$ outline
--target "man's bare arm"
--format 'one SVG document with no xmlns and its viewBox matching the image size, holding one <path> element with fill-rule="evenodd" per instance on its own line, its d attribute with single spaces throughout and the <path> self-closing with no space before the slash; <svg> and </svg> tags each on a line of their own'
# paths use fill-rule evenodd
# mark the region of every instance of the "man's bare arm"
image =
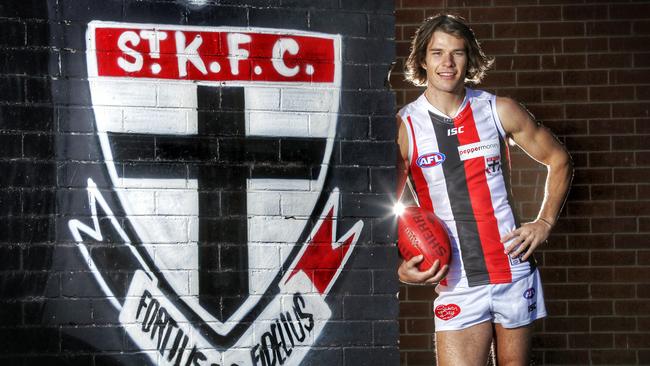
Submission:
<svg viewBox="0 0 650 366">
<path fill-rule="evenodd" d="M 439 269 L 439 260 L 435 261 L 431 268 L 422 272 L 416 266 L 425 258 L 420 255 L 414 257 L 407 261 L 403 258 L 398 269 L 398 275 L 401 282 L 412 284 L 434 284 L 439 282 L 446 276 L 448 269 L 448 264 Z M 407 135 L 408 132 L 400 117 L 397 117 L 398 129 L 398 133 L 396 141 L 398 145 L 397 168 L 397 197 L 399 202 L 403 194 L 405 185 L 408 175 L 409 166 L 408 159 L 409 144 Z"/>
<path fill-rule="evenodd" d="M 539 245 L 547 239 L 556 221 L 568 193 L 573 174 L 573 165 L 570 156 L 564 147 L 548 129 L 536 123 L 531 115 L 519 104 L 510 98 L 497 98 L 497 111 L 507 135 L 530 156 L 537 161 L 546 166 L 548 171 L 545 186 L 544 198 L 536 220 L 523 225 L 501 239 L 505 243 L 512 240 L 507 250 L 515 258 L 524 252 L 523 259 L 527 259 Z"/>
</svg>

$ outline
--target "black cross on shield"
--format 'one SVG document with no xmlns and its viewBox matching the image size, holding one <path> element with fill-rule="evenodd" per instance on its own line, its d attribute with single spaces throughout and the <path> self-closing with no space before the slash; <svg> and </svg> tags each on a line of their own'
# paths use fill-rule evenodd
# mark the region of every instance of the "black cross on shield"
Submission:
<svg viewBox="0 0 650 366">
<path fill-rule="evenodd" d="M 500 170 L 500 157 L 489 157 L 491 158 L 487 158 L 486 166 L 486 172 L 492 174 L 490 173 L 495 173 Z"/>
<path fill-rule="evenodd" d="M 316 179 L 319 175 L 325 152 L 326 138 L 267 136 L 251 136 L 246 134 L 245 87 L 227 87 L 197 86 L 198 118 L 198 133 L 194 135 L 129 133 L 107 133 L 115 164 L 123 167 L 117 171 L 120 178 L 145 179 L 178 178 L 197 181 L 199 226 L 198 233 L 198 295 L 200 305 L 222 322 L 228 319 L 249 296 L 249 285 L 247 187 L 247 181 L 257 179 Z M 269 115 L 269 122 L 274 117 Z"/>
</svg>

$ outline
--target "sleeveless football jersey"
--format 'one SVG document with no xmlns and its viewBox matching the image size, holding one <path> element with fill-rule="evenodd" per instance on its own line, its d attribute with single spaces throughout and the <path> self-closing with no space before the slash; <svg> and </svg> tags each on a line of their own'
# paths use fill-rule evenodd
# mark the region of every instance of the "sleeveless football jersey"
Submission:
<svg viewBox="0 0 650 366">
<path fill-rule="evenodd" d="M 410 179 L 414 183 L 419 205 L 432 210 L 446 224 L 452 244 L 452 254 L 449 272 L 446 278 L 446 285 L 461 287 L 513 282 L 531 273 L 535 267 L 534 258 L 524 262 L 517 258 L 512 258 L 504 253 L 505 246 L 500 241 L 501 236 L 515 229 L 519 224 L 512 205 L 509 157 L 505 134 L 495 108 L 496 97 L 490 93 L 466 88 L 466 96 L 455 118 L 449 118 L 432 106 L 423 94 L 415 101 L 401 109 L 399 115 L 408 130 Z"/>
</svg>

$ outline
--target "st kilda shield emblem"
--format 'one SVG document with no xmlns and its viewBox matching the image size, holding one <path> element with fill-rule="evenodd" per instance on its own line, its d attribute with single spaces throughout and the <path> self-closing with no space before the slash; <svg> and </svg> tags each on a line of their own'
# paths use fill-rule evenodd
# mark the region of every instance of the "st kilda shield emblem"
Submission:
<svg viewBox="0 0 650 366">
<path fill-rule="evenodd" d="M 97 134 L 111 191 L 103 193 L 89 177 L 87 191 L 92 220 L 71 219 L 67 225 L 101 288 L 112 301 L 130 338 L 158 364 L 245 365 L 299 364 L 332 313 L 324 299 L 348 259 L 364 224 L 359 221 L 341 235 L 337 235 L 338 190 L 324 191 L 336 130 L 341 74 L 341 37 L 325 34 L 269 29 L 157 25 L 92 21 L 86 32 L 88 81 Z M 121 273 L 114 259 L 111 265 L 87 244 L 89 238 L 101 242 L 114 241 L 109 246 L 126 265 Z M 128 289 L 121 295 L 113 269 L 127 277 Z M 117 234 L 109 241 L 101 219 Z"/>
</svg>

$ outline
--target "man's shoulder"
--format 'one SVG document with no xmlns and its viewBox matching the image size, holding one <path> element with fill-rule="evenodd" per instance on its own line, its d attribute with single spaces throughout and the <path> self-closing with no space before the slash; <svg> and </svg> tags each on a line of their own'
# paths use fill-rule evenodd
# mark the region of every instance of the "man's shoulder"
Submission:
<svg viewBox="0 0 650 366">
<path fill-rule="evenodd" d="M 420 105 L 419 101 L 419 97 L 413 101 L 405 105 L 399 110 L 397 114 L 400 118 L 405 119 L 408 115 L 412 114 L 415 110 L 417 110 L 419 105 Z"/>
<path fill-rule="evenodd" d="M 487 91 L 479 89 L 475 89 L 467 87 L 466 91 L 470 99 L 477 100 L 485 100 L 490 101 L 495 100 L 496 96 L 496 95 Z"/>
</svg>

